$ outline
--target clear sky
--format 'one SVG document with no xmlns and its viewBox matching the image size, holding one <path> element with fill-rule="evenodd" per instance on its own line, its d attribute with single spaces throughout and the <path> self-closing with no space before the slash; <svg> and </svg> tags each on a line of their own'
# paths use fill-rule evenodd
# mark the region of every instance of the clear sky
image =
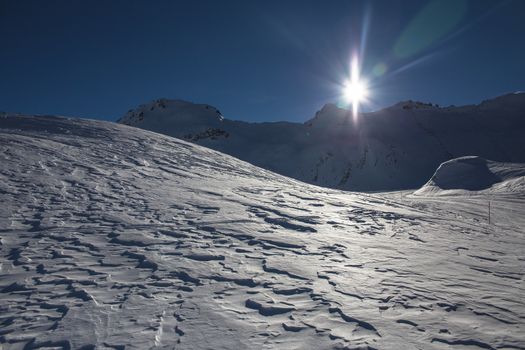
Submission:
<svg viewBox="0 0 525 350">
<path fill-rule="evenodd" d="M 305 0 L 211 1 L 53 0 L 0 0 L 0 111 L 75 116 L 114 120 L 139 104 L 161 97 L 182 99 L 216 106 L 226 118 L 252 121 L 306 121 L 327 102 L 341 103 L 341 86 L 349 76 L 351 56 L 360 56 L 361 76 L 368 83 L 370 101 L 363 109 L 372 110 L 410 99 L 449 105 L 470 104 L 505 93 L 525 89 L 525 1 L 467 0 L 309 1 Z"/>
</svg>

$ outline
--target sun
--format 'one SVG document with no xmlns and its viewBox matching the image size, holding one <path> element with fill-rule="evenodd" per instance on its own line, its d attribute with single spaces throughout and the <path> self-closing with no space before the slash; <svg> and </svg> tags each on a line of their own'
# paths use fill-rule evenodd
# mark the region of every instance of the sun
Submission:
<svg viewBox="0 0 525 350">
<path fill-rule="evenodd" d="M 360 78 L 359 66 L 358 62 L 357 57 L 353 57 L 351 64 L 351 74 L 350 78 L 343 86 L 342 90 L 342 94 L 347 103 L 351 103 L 354 117 L 358 117 L 357 116 L 359 109 L 359 105 L 363 102 L 368 98 L 369 92 L 365 81 Z"/>
<path fill-rule="evenodd" d="M 350 81 L 345 84 L 343 90 L 343 94 L 346 100 L 351 103 L 358 103 L 364 100 L 368 96 L 368 92 L 364 82 L 360 81 Z"/>
</svg>

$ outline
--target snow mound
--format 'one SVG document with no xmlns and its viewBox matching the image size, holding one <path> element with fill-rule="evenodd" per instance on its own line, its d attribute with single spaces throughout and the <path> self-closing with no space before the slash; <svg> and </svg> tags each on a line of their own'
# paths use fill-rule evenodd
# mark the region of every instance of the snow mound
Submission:
<svg viewBox="0 0 525 350">
<path fill-rule="evenodd" d="M 525 164 L 513 163 L 503 163 L 491 161 L 478 156 L 466 156 L 464 157 L 456 158 L 443 163 L 439 166 L 432 177 L 421 189 L 417 190 L 414 194 L 419 195 L 436 195 L 465 194 L 466 191 L 471 192 L 478 192 L 482 191 L 494 193 L 501 193 L 516 194 L 523 191 L 525 182 Z"/>
<path fill-rule="evenodd" d="M 442 163 L 438 168 L 431 180 L 433 185 L 445 190 L 452 189 L 463 189 L 472 191 L 477 190 L 482 190 L 488 188 L 500 180 L 488 167 L 486 159 L 476 156 L 467 156 L 458 158 Z"/>
</svg>

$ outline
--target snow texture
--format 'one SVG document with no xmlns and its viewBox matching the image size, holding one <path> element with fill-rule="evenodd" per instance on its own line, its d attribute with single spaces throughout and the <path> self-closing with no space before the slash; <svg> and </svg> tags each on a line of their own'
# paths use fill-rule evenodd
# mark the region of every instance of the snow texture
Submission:
<svg viewBox="0 0 525 350">
<path fill-rule="evenodd" d="M 419 198 L 400 193 L 357 194 L 313 186 L 267 171 L 221 153 L 203 147 L 136 128 L 106 122 L 64 118 L 1 115 L 0 122 L 0 348 L 4 349 L 450 349 L 525 349 L 524 259 L 525 200 L 518 196 L 492 196 L 492 225 L 487 224 L 487 198 L 482 194 L 476 197 Z"/>
<path fill-rule="evenodd" d="M 431 104 L 411 101 L 406 101 L 376 112 L 363 114 L 354 120 L 351 111 L 327 103 L 312 119 L 303 124 L 282 122 L 270 123 L 249 123 L 224 119 L 218 110 L 208 105 L 200 105 L 182 101 L 161 99 L 129 111 L 119 122 L 176 137 L 226 153 L 266 169 L 309 183 L 331 188 L 372 191 L 399 189 L 416 189 L 424 185 L 441 163 L 457 157 L 475 155 L 501 162 L 525 162 L 525 93 L 513 93 L 485 101 L 478 105 L 441 108 Z"/>
</svg>

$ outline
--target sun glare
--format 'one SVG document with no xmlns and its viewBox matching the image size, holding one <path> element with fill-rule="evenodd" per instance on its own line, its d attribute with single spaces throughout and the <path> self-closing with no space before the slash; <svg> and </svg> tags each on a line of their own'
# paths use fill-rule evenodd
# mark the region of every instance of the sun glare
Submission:
<svg viewBox="0 0 525 350">
<path fill-rule="evenodd" d="M 348 102 L 349 102 L 353 103 L 362 101 L 363 99 L 367 97 L 367 90 L 363 82 L 358 81 L 356 82 L 349 81 L 344 87 L 344 96 Z"/>
<path fill-rule="evenodd" d="M 345 83 L 343 87 L 343 96 L 347 102 L 352 104 L 352 108 L 354 117 L 356 117 L 358 113 L 359 108 L 359 104 L 364 101 L 368 96 L 368 90 L 366 86 L 365 82 L 360 79 L 359 69 L 359 65 L 356 57 L 352 59 L 351 69 L 351 73 L 350 80 Z"/>
</svg>

